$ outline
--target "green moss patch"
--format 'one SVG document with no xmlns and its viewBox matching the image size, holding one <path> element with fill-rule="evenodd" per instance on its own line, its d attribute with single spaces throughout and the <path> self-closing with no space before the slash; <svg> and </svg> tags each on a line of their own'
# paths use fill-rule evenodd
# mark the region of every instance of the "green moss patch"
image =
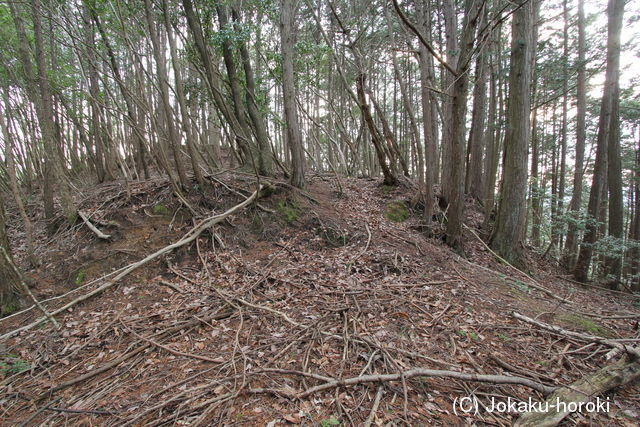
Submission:
<svg viewBox="0 0 640 427">
<path fill-rule="evenodd" d="M 405 203 L 401 201 L 393 201 L 386 204 L 384 211 L 384 216 L 388 219 L 393 222 L 402 222 L 406 220 L 409 216 Z"/>
<path fill-rule="evenodd" d="M 604 337 L 611 337 L 612 333 L 607 328 L 600 325 L 591 320 L 575 314 L 568 314 L 559 316 L 559 319 L 572 325 L 578 328 L 597 336 Z"/>
<path fill-rule="evenodd" d="M 276 210 L 284 219 L 288 224 L 291 224 L 297 220 L 301 216 L 302 212 L 298 204 L 293 201 L 288 201 L 282 200 L 277 203 Z"/>
</svg>

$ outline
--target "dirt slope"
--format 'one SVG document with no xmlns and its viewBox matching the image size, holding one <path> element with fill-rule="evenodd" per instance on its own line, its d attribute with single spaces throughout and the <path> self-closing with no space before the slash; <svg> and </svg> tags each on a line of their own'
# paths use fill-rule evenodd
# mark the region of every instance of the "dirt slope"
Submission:
<svg viewBox="0 0 640 427">
<path fill-rule="evenodd" d="M 414 191 L 409 184 L 391 190 L 372 180 L 341 178 L 342 195 L 333 176 L 313 177 L 307 194 L 275 182 L 275 192 L 202 234 L 197 240 L 138 268 L 101 293 L 56 316 L 62 329 L 45 324 L 0 341 L 0 424 L 7 425 L 132 426 L 188 425 L 193 426 L 328 426 L 337 425 L 424 426 L 511 425 L 518 412 L 488 411 L 495 402 L 542 400 L 542 394 L 524 386 L 475 382 L 440 376 L 390 380 L 375 375 L 397 374 L 416 368 L 462 373 L 520 376 L 548 386 L 567 384 L 606 365 L 607 347 L 546 332 L 513 318 L 512 311 L 568 329 L 615 339 L 636 339 L 639 311 L 632 298 L 579 286 L 557 277 L 564 273 L 534 254 L 529 254 L 529 269 L 536 283 L 569 304 L 529 286 L 531 280 L 497 261 L 473 233 L 480 234 L 481 214 L 469 204 L 465 242 L 466 259 L 451 251 L 436 238 L 421 234 L 420 221 L 406 207 Z M 112 184 L 87 190 L 79 206 L 111 239 L 101 240 L 81 223 L 47 240 L 41 221 L 40 268 L 29 273 L 36 281 L 34 292 L 42 301 L 75 290 L 72 294 L 43 302 L 50 311 L 104 284 L 123 268 L 182 238 L 200 219 L 220 213 L 242 201 L 255 188 L 251 178 L 218 175 L 207 189 L 191 189 L 186 199 L 200 217 L 196 218 L 172 196 L 167 183 L 159 179 L 136 184 L 127 193 L 123 185 Z M 640 410 L 638 386 L 628 386 L 609 395 L 607 412 L 573 414 L 562 425 L 638 426 Z M 29 324 L 42 314 L 33 309 L 0 321 L 0 335 Z M 18 258 L 22 257 L 20 223 L 10 223 Z M 465 414 L 459 400 L 473 395 L 482 406 Z M 332 380 L 349 378 L 358 385 L 331 384 Z"/>
</svg>

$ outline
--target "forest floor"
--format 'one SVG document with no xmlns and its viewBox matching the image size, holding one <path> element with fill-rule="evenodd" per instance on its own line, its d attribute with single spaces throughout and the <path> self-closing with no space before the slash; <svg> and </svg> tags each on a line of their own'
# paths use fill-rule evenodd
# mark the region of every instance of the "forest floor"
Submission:
<svg viewBox="0 0 640 427">
<path fill-rule="evenodd" d="M 503 404 L 514 401 L 544 401 L 543 395 L 524 385 L 501 383 L 505 376 L 525 378 L 546 386 L 564 386 L 606 367 L 610 347 L 543 329 L 515 318 L 513 312 L 569 330 L 614 339 L 637 339 L 640 310 L 633 297 L 578 285 L 562 278 L 567 273 L 528 250 L 528 276 L 500 263 L 476 236 L 481 233 L 482 213 L 472 202 L 468 203 L 464 239 L 465 257 L 450 250 L 435 236 L 427 238 L 421 229 L 419 216 L 406 209 L 415 191 L 408 182 L 394 188 L 380 186 L 380 181 L 341 178 L 342 195 L 334 176 L 313 176 L 305 194 L 276 181 L 274 193 L 231 215 L 189 243 L 156 257 L 115 281 L 124 268 L 182 239 L 198 222 L 241 203 L 256 187 L 249 176 L 222 174 L 211 178 L 211 186 L 191 189 L 185 197 L 197 217 L 174 197 L 166 180 L 158 179 L 133 183 L 127 193 L 124 183 L 110 183 L 78 190 L 78 206 L 110 239 L 100 239 L 81 221 L 53 236 L 46 236 L 46 224 L 35 204 L 29 208 L 38 233 L 37 255 L 43 264 L 27 272 L 35 284 L 32 290 L 50 312 L 101 286 L 104 291 L 57 314 L 60 330 L 48 322 L 0 339 L 0 425 L 5 426 L 341 426 L 508 426 L 519 414 Z M 640 386 L 633 383 L 598 397 L 608 405 L 597 413 L 578 411 L 561 422 L 565 426 L 638 426 L 640 421 Z M 34 307 L 0 321 L 0 335 L 34 323 L 43 314 Z M 8 223 L 16 259 L 25 259 L 24 230 L 17 214 Z M 459 374 L 500 375 L 495 382 L 468 381 Z M 410 375 L 415 368 L 434 370 L 427 375 Z"/>
</svg>

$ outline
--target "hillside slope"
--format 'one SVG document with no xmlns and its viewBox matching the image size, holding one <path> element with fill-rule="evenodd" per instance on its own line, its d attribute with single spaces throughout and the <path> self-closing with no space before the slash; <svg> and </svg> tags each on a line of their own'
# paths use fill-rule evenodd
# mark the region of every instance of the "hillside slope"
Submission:
<svg viewBox="0 0 640 427">
<path fill-rule="evenodd" d="M 427 238 L 421 231 L 420 222 L 407 207 L 413 193 L 408 183 L 396 188 L 381 187 L 379 181 L 341 178 L 342 195 L 333 176 L 318 176 L 312 179 L 306 194 L 274 181 L 274 193 L 231 215 L 189 243 L 146 262 L 98 294 L 57 315 L 60 331 L 47 323 L 4 338 L 0 343 L 0 422 L 4 425 L 135 426 L 189 425 L 194 426 L 325 426 L 338 425 L 423 426 L 510 425 L 518 414 L 487 410 L 496 402 L 543 400 L 542 394 L 524 385 L 469 381 L 461 374 L 498 375 L 524 378 L 544 386 L 566 385 L 612 362 L 604 359 L 610 348 L 536 328 L 513 317 L 514 312 L 566 329 L 613 339 L 637 339 L 640 311 L 630 297 L 580 286 L 560 278 L 563 273 L 533 253 L 528 253 L 531 278 L 498 262 L 478 238 L 481 214 L 469 204 L 465 234 L 465 258 L 451 251 L 435 237 Z M 241 203 L 256 188 L 252 178 L 235 175 L 211 177 L 211 187 L 190 190 L 186 199 L 197 216 L 172 196 L 168 183 L 158 179 L 134 184 L 129 193 L 117 183 L 86 190 L 79 206 L 110 239 L 100 239 L 81 222 L 49 239 L 44 235 L 44 222 L 38 222 L 41 238 L 38 256 L 44 264 L 28 274 L 35 279 L 34 292 L 50 312 L 114 279 L 122 270 L 186 236 L 199 222 Z M 585 411 L 570 416 L 562 425 L 628 426 L 640 422 L 639 388 L 632 384 L 607 395 L 610 405 L 605 413 L 591 414 Z M 0 334 L 7 334 L 34 321 L 41 314 L 33 308 L 0 321 Z M 17 219 L 10 224 L 18 259 L 22 255 L 20 225 Z M 459 402 L 470 395 L 485 406 L 465 414 Z M 439 372 L 407 378 L 397 374 L 418 368 Z"/>
</svg>

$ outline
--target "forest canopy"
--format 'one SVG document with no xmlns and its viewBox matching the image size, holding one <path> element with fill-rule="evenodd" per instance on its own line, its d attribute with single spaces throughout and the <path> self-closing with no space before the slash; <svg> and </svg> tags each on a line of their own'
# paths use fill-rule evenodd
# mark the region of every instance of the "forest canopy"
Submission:
<svg viewBox="0 0 640 427">
<path fill-rule="evenodd" d="M 635 31 L 640 14 L 637 2 L 534 1 L 420 0 L 328 1 L 306 0 L 256 1 L 149 0 L 19 1 L 0 1 L 0 103 L 1 143 L 0 190 L 5 205 L 18 205 L 24 222 L 30 262 L 35 263 L 29 220 L 21 200 L 38 198 L 48 220 L 75 221 L 74 189 L 78 183 L 143 180 L 158 174 L 167 177 L 177 198 L 207 184 L 210 174 L 232 168 L 263 177 L 285 176 L 294 187 L 304 189 L 308 173 L 374 177 L 390 188 L 408 179 L 418 186 L 411 207 L 420 212 L 427 234 L 442 221 L 444 241 L 463 255 L 462 232 L 465 207 L 471 200 L 484 210 L 483 239 L 511 264 L 527 269 L 521 252 L 528 246 L 555 260 L 581 281 L 593 280 L 640 291 L 640 110 L 638 68 L 640 51 Z"/>
</svg>

